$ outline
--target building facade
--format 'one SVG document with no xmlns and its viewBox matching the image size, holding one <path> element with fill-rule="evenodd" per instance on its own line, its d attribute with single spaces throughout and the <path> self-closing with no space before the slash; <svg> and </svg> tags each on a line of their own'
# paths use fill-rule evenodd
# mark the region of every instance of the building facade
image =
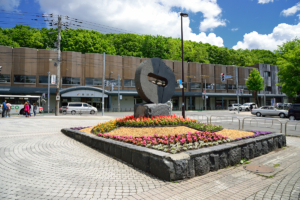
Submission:
<svg viewBox="0 0 300 200">
<path fill-rule="evenodd" d="M 134 104 L 143 102 L 136 92 L 134 79 L 136 70 L 140 63 L 148 58 L 129 57 L 125 57 L 114 55 L 105 55 L 105 73 L 103 76 L 103 55 L 94 53 L 85 53 L 65 51 L 61 53 L 61 83 L 60 88 L 61 98 L 61 106 L 65 105 L 69 102 L 86 102 L 102 110 L 101 103 L 103 97 L 105 100 L 105 109 L 111 111 L 117 111 L 118 107 L 118 87 L 122 97 L 120 101 L 120 106 L 122 111 L 133 111 Z M 251 92 L 247 88 L 245 82 L 252 69 L 257 68 L 262 76 L 265 77 L 266 91 L 266 101 L 267 105 L 271 105 L 271 99 L 276 97 L 276 102 L 287 102 L 286 96 L 280 92 L 280 88 L 275 84 L 279 82 L 277 77 L 278 67 L 273 65 L 259 64 L 247 67 L 230 66 L 214 64 L 190 63 L 184 62 L 186 110 L 203 110 L 205 106 L 203 95 L 205 90 L 207 96 L 206 105 L 208 109 L 226 109 L 228 105 L 237 102 L 237 89 L 242 90 L 238 97 L 240 103 L 250 102 L 254 102 Z M 57 51 L 52 50 L 25 48 L 16 48 L 0 46 L 0 65 L 2 69 L 0 77 L 0 94 L 7 95 L 40 95 L 48 93 L 48 71 L 52 75 L 56 75 Z M 176 80 L 182 79 L 182 65 L 181 61 L 162 60 L 171 68 L 175 75 Z M 182 102 L 181 89 L 177 87 L 172 99 L 174 110 L 180 110 Z M 50 86 L 50 111 L 54 110 L 55 106 L 56 84 Z M 109 86 L 104 86 L 106 96 L 102 97 L 102 78 L 114 84 Z M 233 77 L 221 82 L 221 73 L 232 76 Z M 8 100 L 12 103 L 23 103 L 23 100 L 14 98 Z M 261 91 L 259 96 L 263 104 L 264 91 Z M 47 111 L 47 105 L 42 105 L 45 111 Z M 120 77 L 120 85 L 118 86 L 118 74 Z"/>
</svg>

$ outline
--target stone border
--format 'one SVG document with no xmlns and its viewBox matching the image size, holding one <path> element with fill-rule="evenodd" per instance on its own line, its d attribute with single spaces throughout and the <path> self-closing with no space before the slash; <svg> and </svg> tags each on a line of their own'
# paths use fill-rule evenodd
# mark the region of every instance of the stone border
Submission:
<svg viewBox="0 0 300 200">
<path fill-rule="evenodd" d="M 167 153 L 159 150 L 152 149 L 101 137 L 76 130 L 68 129 L 61 129 L 62 133 L 97 150 L 104 152 L 109 155 L 119 159 L 159 178 L 166 181 L 172 181 L 185 179 L 206 174 L 210 171 L 216 171 L 220 169 L 240 163 L 240 160 L 246 158 L 248 160 L 268 153 L 278 148 L 281 148 L 286 145 L 286 136 L 278 133 L 274 133 L 242 140 L 194 150 L 187 151 L 176 154 Z"/>
</svg>

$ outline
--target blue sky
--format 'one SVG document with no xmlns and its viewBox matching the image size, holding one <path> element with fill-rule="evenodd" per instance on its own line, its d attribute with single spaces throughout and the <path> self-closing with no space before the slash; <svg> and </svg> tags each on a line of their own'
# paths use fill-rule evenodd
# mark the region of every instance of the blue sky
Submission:
<svg viewBox="0 0 300 200">
<path fill-rule="evenodd" d="M 184 38 L 189 40 L 207 42 L 214 45 L 237 49 L 256 49 L 254 48 L 274 50 L 277 46 L 298 36 L 300 32 L 300 5 L 299 1 L 293 0 L 187 0 L 150 0 L 148 1 L 142 0 L 52 0 L 1 0 L 0 7 L 6 10 L 33 13 L 54 13 L 68 16 L 95 23 L 124 29 L 130 32 L 135 32 L 143 34 L 161 35 L 175 37 L 180 37 L 180 21 L 179 12 L 188 12 L 189 18 L 184 20 Z M 15 26 L 21 19 L 17 19 L 16 15 L 6 14 L 0 10 L 0 17 L 9 24 L 1 24 L 2 28 Z M 31 21 L 28 17 L 28 21 L 32 26 L 37 27 L 46 26 L 41 18 L 39 22 Z M 8 16 L 11 18 L 5 18 L 2 16 Z"/>
</svg>

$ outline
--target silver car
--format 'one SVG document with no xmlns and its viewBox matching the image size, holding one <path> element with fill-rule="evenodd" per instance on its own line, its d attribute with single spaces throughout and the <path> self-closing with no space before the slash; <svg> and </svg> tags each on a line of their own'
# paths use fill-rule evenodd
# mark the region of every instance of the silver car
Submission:
<svg viewBox="0 0 300 200">
<path fill-rule="evenodd" d="M 245 103 L 239 107 L 239 110 L 242 111 L 248 111 L 252 110 L 250 109 L 250 105 L 252 105 L 253 108 L 252 109 L 257 107 L 258 106 L 254 103 L 250 102 L 249 103 Z"/>
<path fill-rule="evenodd" d="M 275 108 L 272 106 L 263 106 L 265 107 L 261 107 L 257 109 L 253 109 L 251 113 L 252 114 L 258 116 L 256 117 L 267 116 L 279 116 L 281 118 L 286 118 L 288 115 L 288 111 L 286 110 L 279 110 Z"/>
<path fill-rule="evenodd" d="M 241 104 L 230 104 L 228 108 L 229 111 L 236 110 L 238 110 L 239 106 L 241 106 Z"/>
<path fill-rule="evenodd" d="M 78 102 L 72 102 L 68 103 L 68 105 L 66 109 L 67 112 L 65 113 L 71 113 L 72 115 L 79 114 L 86 114 L 88 113 L 93 115 L 93 114 L 97 113 L 97 108 L 94 107 L 86 103 Z M 63 114 L 65 114 L 64 112 Z"/>
</svg>

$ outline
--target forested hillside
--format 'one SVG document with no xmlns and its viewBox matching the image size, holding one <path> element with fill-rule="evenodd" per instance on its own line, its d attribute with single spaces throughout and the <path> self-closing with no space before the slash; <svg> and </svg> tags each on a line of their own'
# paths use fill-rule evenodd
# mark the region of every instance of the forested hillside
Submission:
<svg viewBox="0 0 300 200">
<path fill-rule="evenodd" d="M 181 40 L 169 37 L 159 36 L 131 34 L 127 33 L 114 34 L 116 33 L 103 34 L 96 31 L 91 31 L 83 29 L 70 29 L 66 31 L 62 29 L 61 51 L 73 51 L 85 53 L 101 53 L 105 52 L 108 54 L 126 56 L 145 57 L 149 58 L 154 57 L 171 60 L 181 60 Z M 272 52 L 268 50 L 260 50 L 256 49 L 252 50 L 240 50 L 229 49 L 225 47 L 221 47 L 213 46 L 207 43 L 188 41 L 184 41 L 184 60 L 190 62 L 195 62 L 217 64 L 243 66 L 247 66 L 259 63 L 272 64 L 276 65 L 276 55 Z M 13 28 L 5 29 L 0 28 L 0 45 L 16 47 L 27 47 L 40 49 L 55 48 L 54 44 L 56 41 L 57 33 L 48 34 L 48 32 L 53 32 L 55 29 L 42 28 L 41 30 L 27 26 L 18 25 Z"/>
</svg>

